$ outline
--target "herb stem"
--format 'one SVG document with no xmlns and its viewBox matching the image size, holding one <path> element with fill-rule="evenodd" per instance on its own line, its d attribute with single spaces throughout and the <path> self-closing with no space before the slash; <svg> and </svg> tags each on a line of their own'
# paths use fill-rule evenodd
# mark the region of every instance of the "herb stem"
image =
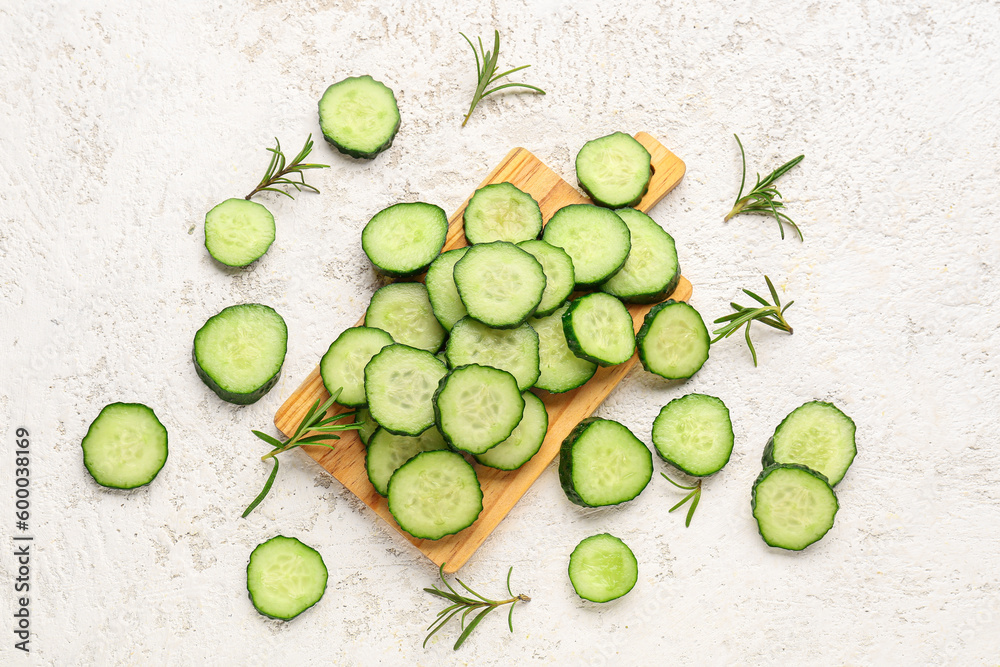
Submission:
<svg viewBox="0 0 1000 667">
<path fill-rule="evenodd" d="M 280 142 L 275 137 L 276 147 L 266 149 L 273 154 L 264 176 L 259 183 L 244 199 L 249 200 L 255 195 L 265 191 L 276 192 L 294 199 L 293 195 L 277 186 L 293 186 L 299 193 L 304 189 L 319 193 L 317 188 L 305 182 L 304 171 L 310 169 L 329 168 L 328 164 L 302 163 L 314 147 L 310 133 L 305 144 L 299 154 L 288 164 L 280 146 Z M 297 174 L 300 180 L 296 181 L 287 177 L 291 174 Z"/>
<path fill-rule="evenodd" d="M 730 211 L 724 218 L 724 223 L 741 213 L 760 213 L 773 216 L 779 224 L 779 229 L 782 239 L 784 239 L 784 225 L 789 224 L 797 233 L 801 241 L 803 237 L 801 231 L 795 222 L 786 214 L 780 210 L 784 208 L 784 204 L 781 200 L 781 195 L 774 185 L 778 179 L 798 164 L 804 159 L 804 155 L 800 155 L 782 165 L 762 179 L 758 172 L 756 184 L 747 195 L 743 196 L 744 188 L 746 184 L 746 161 L 744 148 L 738 136 L 734 134 L 740 149 L 742 164 L 742 172 L 740 189 L 735 203 Z"/>
<path fill-rule="evenodd" d="M 467 42 L 472 49 L 475 57 L 477 77 L 478 82 L 468 111 L 462 123 L 462 127 L 465 126 L 479 102 L 485 97 L 501 90 L 514 87 L 526 89 L 544 95 L 545 91 L 535 86 L 521 83 L 506 83 L 486 90 L 491 85 L 500 79 L 529 67 L 531 65 L 524 65 L 516 67 L 499 74 L 496 73 L 500 47 L 500 38 L 499 31 L 495 30 L 495 39 L 492 51 L 486 51 L 481 38 L 477 38 L 479 47 L 478 51 L 472 41 L 463 33 L 459 33 Z"/>
</svg>

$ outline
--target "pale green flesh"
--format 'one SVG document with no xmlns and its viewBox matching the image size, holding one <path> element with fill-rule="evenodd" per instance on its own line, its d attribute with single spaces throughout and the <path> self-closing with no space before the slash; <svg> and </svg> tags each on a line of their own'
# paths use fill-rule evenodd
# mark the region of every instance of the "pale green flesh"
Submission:
<svg viewBox="0 0 1000 667">
<path fill-rule="evenodd" d="M 433 397 L 440 381 L 447 373 L 447 367 L 432 354 L 401 345 L 393 345 L 385 348 L 370 361 L 365 370 L 365 385 L 369 409 L 372 416 L 383 428 L 395 433 L 407 435 L 418 435 L 434 424 Z"/>
<path fill-rule="evenodd" d="M 211 209 L 206 215 L 205 228 L 205 244 L 210 254 L 221 263 L 231 266 L 246 266 L 263 255 L 268 249 L 275 239 L 275 225 L 273 215 L 261 204 L 243 199 L 228 199 Z"/>
<path fill-rule="evenodd" d="M 463 215 L 465 235 L 470 244 L 504 241 L 515 243 L 536 238 L 542 227 L 542 216 L 537 202 L 529 195 L 509 183 L 502 183 L 485 186 L 475 192 Z"/>
<path fill-rule="evenodd" d="M 803 465 L 826 476 L 832 485 L 836 485 L 843 477 L 856 455 L 854 423 L 833 405 L 813 402 L 801 406 L 788 415 L 775 432 L 772 456 L 776 463 L 795 463 Z"/>
<path fill-rule="evenodd" d="M 621 209 L 616 211 L 629 228 L 631 244 L 629 255 L 621 269 L 601 285 L 601 290 L 619 298 L 627 299 L 631 297 L 650 295 L 663 291 L 675 277 L 678 269 L 678 260 L 673 238 L 648 216 L 634 209 Z"/>
<path fill-rule="evenodd" d="M 704 364 L 709 354 L 709 340 L 706 327 L 697 312 L 683 304 L 663 308 L 656 315 L 646 334 L 639 343 L 643 350 L 644 360 L 650 371 L 668 378 L 679 378 L 690 377 Z"/>
<path fill-rule="evenodd" d="M 546 286 L 541 300 L 536 309 L 536 316 L 543 316 L 551 313 L 568 299 L 575 286 L 575 274 L 572 260 L 564 250 L 541 240 L 530 240 L 518 244 L 518 247 L 533 255 L 542 266 L 546 279 Z"/>
<path fill-rule="evenodd" d="M 652 432 L 652 442 L 661 456 L 686 473 L 695 476 L 711 475 L 721 469 L 728 461 L 733 450 L 734 438 L 729 411 L 720 399 L 700 394 L 691 394 L 672 401 L 662 408 L 653 425 Z"/>
<path fill-rule="evenodd" d="M 449 451 L 433 451 L 419 454 L 399 468 L 390 479 L 388 493 L 388 503 L 390 511 L 401 527 L 416 538 L 437 539 L 456 532 L 472 524 L 482 510 L 482 492 L 474 469 L 460 454 Z"/>
<path fill-rule="evenodd" d="M 436 398 L 437 404 L 438 426 L 452 447 L 474 454 L 481 454 L 506 439 L 521 420 L 525 404 L 515 380 L 509 373 L 490 367 L 472 365 L 455 369 L 445 381 L 440 392 Z"/>
<path fill-rule="evenodd" d="M 536 396 L 526 391 L 523 395 L 525 403 L 522 419 L 508 438 L 489 450 L 475 457 L 480 464 L 504 470 L 512 470 L 521 466 L 537 453 L 543 443 L 547 428 L 548 418 L 544 403 Z"/>
<path fill-rule="evenodd" d="M 587 142 L 581 149 L 575 162 L 578 180 L 596 201 L 615 208 L 630 205 L 644 194 L 651 176 L 650 154 L 636 139 L 623 133 L 614 134 Z"/>
<path fill-rule="evenodd" d="M 477 364 L 505 370 L 513 375 L 517 381 L 519 390 L 523 391 L 532 386 L 539 376 L 539 347 L 538 336 L 527 323 L 512 329 L 494 329 L 470 317 L 461 320 L 454 326 L 447 344 L 447 354 L 449 366 L 453 368 L 470 364 Z"/>
<path fill-rule="evenodd" d="M 468 314 L 459 294 L 454 279 L 454 266 L 465 254 L 468 248 L 464 247 L 445 252 L 437 257 L 429 267 L 425 280 L 429 298 L 433 311 L 439 322 L 447 331 L 451 331 L 453 325 Z"/>
<path fill-rule="evenodd" d="M 603 365 L 614 365 L 623 363 L 632 357 L 635 349 L 635 338 L 632 318 L 624 304 L 616 298 L 602 293 L 594 293 L 581 298 L 570 311 L 568 317 L 564 321 L 567 333 L 574 336 L 581 349 L 582 355 Z"/>
<path fill-rule="evenodd" d="M 584 286 L 597 284 L 607 279 L 624 265 L 630 248 L 630 237 L 627 225 L 612 211 L 597 206 L 580 204 L 564 207 L 555 213 L 544 229 L 543 240 L 566 251 L 572 260 L 577 285 Z"/>
<path fill-rule="evenodd" d="M 247 587 L 255 607 L 263 614 L 282 619 L 290 619 L 316 603 L 324 595 L 328 574 L 327 569 L 319 553 L 295 539 L 279 536 L 260 545 L 252 552 L 247 570 Z"/>
<path fill-rule="evenodd" d="M 399 467 L 419 453 L 426 451 L 442 450 L 447 448 L 447 444 L 437 428 L 431 427 L 417 437 L 392 434 L 380 428 L 371 438 L 368 444 L 366 464 L 369 479 L 378 493 L 384 496 L 387 494 L 389 481 L 392 475 Z"/>
<path fill-rule="evenodd" d="M 404 203 L 391 206 L 377 213 L 367 224 L 362 235 L 363 250 L 377 268 L 395 275 L 408 275 L 419 271 L 428 266 L 438 255 L 445 241 L 448 225 L 446 213 L 439 207 L 424 203 Z"/>
<path fill-rule="evenodd" d="M 372 417 L 370 411 L 366 408 L 360 408 L 357 413 L 356 418 L 357 422 L 363 422 L 363 426 L 358 429 L 358 435 L 362 442 L 367 445 L 371 437 L 379 427 L 379 426 Z"/>
<path fill-rule="evenodd" d="M 540 375 L 534 386 L 555 393 L 565 392 L 582 385 L 596 373 L 597 364 L 576 356 L 568 346 L 561 317 L 568 307 L 564 305 L 545 318 L 529 318 L 529 323 L 539 336 L 539 357 Z"/>
<path fill-rule="evenodd" d="M 365 326 L 378 328 L 386 332 L 398 343 L 435 353 L 443 343 L 446 333 L 434 315 L 429 299 L 426 287 L 420 283 L 392 283 L 377 290 L 371 300 L 365 316 Z"/>
<path fill-rule="evenodd" d="M 234 393 L 246 394 L 258 390 L 279 371 L 284 360 L 287 342 L 287 329 L 283 320 L 273 309 L 256 304 L 246 304 L 227 308 L 209 320 L 196 335 L 194 345 L 198 365 L 224 390 Z"/>
<path fill-rule="evenodd" d="M 394 342 L 391 336 L 383 330 L 367 327 L 356 327 L 343 331 L 321 360 L 320 369 L 322 378 L 327 391 L 332 394 L 339 388 L 343 388 L 337 399 L 342 405 L 351 406 L 363 405 L 366 401 L 364 385 L 364 369 L 373 356 L 386 346 Z"/>
<path fill-rule="evenodd" d="M 828 484 L 806 471 L 789 468 L 777 468 L 754 486 L 754 515 L 758 523 L 761 534 L 770 545 L 793 550 L 799 550 L 818 540 L 832 527 L 838 507 L 834 493 Z"/>
<path fill-rule="evenodd" d="M 394 135 L 400 119 L 397 105 L 392 90 L 368 76 L 349 78 L 329 87 L 319 102 L 320 125 L 324 135 L 332 138 L 339 144 L 362 153 L 374 153 L 387 143 Z"/>
<path fill-rule="evenodd" d="M 493 327 L 513 327 L 523 322 L 535 309 L 540 301 L 546 282 L 541 265 L 533 256 L 511 244 L 502 242 L 472 246 L 464 257 L 455 265 L 454 275 L 459 294 L 470 316 Z"/>
<path fill-rule="evenodd" d="M 635 497 L 650 481 L 652 474 L 652 464 L 649 449 L 626 428 L 615 422 L 602 420 L 595 422 L 579 436 L 572 449 L 572 487 L 587 505 L 596 506 L 615 504 Z"/>
<path fill-rule="evenodd" d="M 638 578 L 638 567 L 636 558 L 627 545 L 619 539 L 608 534 L 601 534 L 587 538 L 578 544 L 571 555 L 568 571 L 571 582 L 579 597 L 595 602 L 606 602 L 623 596 L 633 588 Z"/>
<path fill-rule="evenodd" d="M 115 488 L 133 488 L 150 482 L 163 466 L 167 457 L 167 431 L 148 407 L 140 404 L 115 403 L 105 407 L 92 424 L 82 443 L 85 465 L 98 483 Z"/>
</svg>

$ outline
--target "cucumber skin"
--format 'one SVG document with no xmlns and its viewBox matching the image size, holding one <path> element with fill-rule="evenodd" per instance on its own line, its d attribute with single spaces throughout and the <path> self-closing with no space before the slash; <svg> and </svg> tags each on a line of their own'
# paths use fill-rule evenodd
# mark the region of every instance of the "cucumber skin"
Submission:
<svg viewBox="0 0 1000 667">
<path fill-rule="evenodd" d="M 159 473 L 169 456 L 169 435 L 165 428 L 160 421 L 153 410 L 144 404 L 136 403 L 114 402 L 104 407 L 88 428 L 88 431 L 81 442 L 81 447 L 89 436 L 94 424 L 105 410 L 112 406 L 120 405 L 130 407 L 139 406 L 147 410 L 160 425 L 164 429 L 165 437 L 165 441 L 164 445 L 167 450 L 167 455 L 164 459 L 164 463 L 153 474 L 147 482 L 135 486 L 127 487 L 115 486 L 110 484 L 106 484 L 97 479 L 86 463 L 86 453 L 84 456 L 84 464 L 88 471 L 97 483 L 106 488 L 122 489 L 124 490 L 143 487 L 151 483 Z"/>
<path fill-rule="evenodd" d="M 829 483 L 829 481 L 823 474 L 813 470 L 803 465 L 797 464 L 774 464 L 763 469 L 756 479 L 753 485 L 751 495 L 751 514 L 755 517 L 755 521 L 758 525 L 758 532 L 761 536 L 762 540 L 769 546 L 775 548 L 779 548 L 791 551 L 801 551 L 824 537 L 826 533 L 822 535 L 813 542 L 799 549 L 792 549 L 771 543 L 761 532 L 759 522 L 756 521 L 755 513 L 756 505 L 756 491 L 758 484 L 766 478 L 770 473 L 779 468 L 788 468 L 802 470 L 818 478 L 829 486 L 835 502 L 836 508 L 834 512 L 834 517 L 839 510 L 839 501 L 833 488 Z"/>
<path fill-rule="evenodd" d="M 592 423 L 599 421 L 614 421 L 590 416 L 579 423 L 564 440 L 560 447 L 559 459 L 559 473 L 560 483 L 568 499 L 575 504 L 584 507 L 608 507 L 621 504 L 634 499 L 644 490 L 645 486 L 637 493 L 631 497 L 610 505 L 602 505 L 596 506 L 588 504 L 578 494 L 572 484 L 572 469 L 573 463 L 572 448 L 576 441 Z M 651 465 L 652 465 L 652 454 L 649 452 Z M 618 422 L 614 422 L 626 428 Z"/>
<path fill-rule="evenodd" d="M 324 139 L 340 152 L 354 158 L 361 159 L 372 159 L 382 152 L 391 147 L 395 137 L 398 133 L 401 123 L 401 116 L 398 110 L 398 101 L 396 101 L 394 91 L 380 82 L 375 80 L 369 75 L 364 75 L 360 77 L 349 77 L 339 82 L 332 84 L 327 89 L 349 79 L 368 78 L 385 87 L 391 93 L 397 109 L 397 120 L 388 140 L 382 145 L 371 152 L 358 151 L 347 147 L 339 143 L 324 132 Z M 323 95 L 320 99 L 320 105 L 326 92 L 325 90 Z"/>
<path fill-rule="evenodd" d="M 646 315 L 644 319 L 643 324 L 636 336 L 636 343 L 639 359 L 644 369 L 653 374 L 664 377 L 650 368 L 645 357 L 642 341 L 648 333 L 657 314 L 667 306 L 678 303 L 683 303 L 687 306 L 686 302 L 670 299 L 653 307 Z M 692 376 L 675 378 L 665 378 L 671 380 L 682 379 L 686 379 Z M 710 342 L 708 346 L 710 352 Z M 707 333 L 706 329 L 706 338 L 708 338 Z"/>
<path fill-rule="evenodd" d="M 270 379 L 266 381 L 264 385 L 251 393 L 237 393 L 226 390 L 217 384 L 199 364 L 196 353 L 193 349 L 192 356 L 197 373 L 201 380 L 223 400 L 238 405 L 247 405 L 255 403 L 265 395 L 277 384 L 283 364 Z"/>
<path fill-rule="evenodd" d="M 776 465 L 782 465 L 775 461 L 773 457 L 774 439 L 773 434 L 769 439 L 764 449 L 762 456 L 762 466 L 765 468 Z M 814 403 L 830 406 L 838 411 L 856 427 L 855 422 L 835 405 L 829 402 L 821 401 L 809 401 L 802 406 Z M 857 448 L 855 440 L 854 453 L 843 476 L 835 482 L 831 482 L 827 479 L 828 483 L 833 487 L 840 483 L 852 464 L 857 454 Z M 789 413 L 775 429 L 775 434 L 779 433 L 778 432 L 787 420 L 799 407 Z M 787 465 L 799 465 L 808 469 L 808 467 L 800 464 L 784 464 Z M 820 475 L 817 471 L 812 471 Z"/>
<path fill-rule="evenodd" d="M 581 297 L 570 302 L 569 306 L 562 316 L 564 331 L 568 346 L 574 355 L 597 364 L 601 367 L 607 367 L 617 365 L 624 362 L 611 363 L 606 360 L 585 354 L 584 350 L 580 344 L 575 332 L 571 326 L 567 326 L 567 322 L 571 321 L 571 315 L 574 310 L 586 297 Z M 636 347 L 635 340 L 635 335 L 633 330 L 633 355 Z M 631 321 L 631 314 L 629 314 L 630 319 Z M 630 327 L 633 326 L 630 322 Z"/>
<path fill-rule="evenodd" d="M 249 576 L 250 560 L 248 557 L 247 572 L 247 594 L 256 611 L 266 617 L 278 620 L 289 621 L 312 607 L 322 599 L 323 595 L 318 600 L 295 615 L 290 617 L 274 616 L 263 611 L 257 606 L 249 589 Z M 322 563 L 327 571 L 327 575 L 324 584 L 324 590 L 329 577 L 327 568 L 321 554 L 315 549 L 297 539 L 284 536 L 280 534 L 256 546 L 254 551 L 261 546 L 277 539 L 293 540 L 297 542 L 302 546 L 316 553 Z"/>
</svg>

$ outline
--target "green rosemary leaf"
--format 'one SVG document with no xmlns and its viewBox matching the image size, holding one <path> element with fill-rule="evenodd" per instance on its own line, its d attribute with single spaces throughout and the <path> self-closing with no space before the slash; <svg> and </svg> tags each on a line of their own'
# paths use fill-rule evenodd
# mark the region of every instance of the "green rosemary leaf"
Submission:
<svg viewBox="0 0 1000 667">
<path fill-rule="evenodd" d="M 746 164 L 745 151 L 742 143 L 738 136 L 734 134 L 741 153 L 742 171 L 740 188 L 735 203 L 730 211 L 724 218 L 725 223 L 740 213 L 758 213 L 770 215 L 778 222 L 781 239 L 785 236 L 784 226 L 788 223 L 795 231 L 802 241 L 803 237 L 802 233 L 797 224 L 788 216 L 777 209 L 784 208 L 781 194 L 773 184 L 782 176 L 801 162 L 805 156 L 800 155 L 780 166 L 762 179 L 758 173 L 756 184 L 747 195 L 743 194 L 746 183 Z"/>
<path fill-rule="evenodd" d="M 463 33 L 459 33 L 467 42 L 473 51 L 476 65 L 477 83 L 469 109 L 462 123 L 463 128 L 479 103 L 486 96 L 508 88 L 520 88 L 528 90 L 544 95 L 545 91 L 535 86 L 512 82 L 486 89 L 498 80 L 531 66 L 527 65 L 519 66 L 498 74 L 497 68 L 500 46 L 500 39 L 499 30 L 494 31 L 494 45 L 491 51 L 486 50 L 481 38 L 477 38 L 479 46 L 478 50 L 471 40 Z"/>
</svg>

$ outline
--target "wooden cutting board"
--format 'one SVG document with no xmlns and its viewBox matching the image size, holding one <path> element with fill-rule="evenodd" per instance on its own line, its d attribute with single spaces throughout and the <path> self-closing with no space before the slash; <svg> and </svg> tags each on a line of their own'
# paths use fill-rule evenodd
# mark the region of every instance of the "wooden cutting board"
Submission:
<svg viewBox="0 0 1000 667">
<path fill-rule="evenodd" d="M 435 541 L 415 539 L 400 529 L 388 510 L 386 499 L 377 493 L 368 480 L 365 463 L 365 447 L 355 431 L 345 432 L 334 450 L 313 446 L 303 446 L 306 452 L 438 566 L 446 562 L 445 571 L 452 574 L 463 565 L 558 454 L 561 442 L 578 423 L 592 413 L 639 360 L 634 354 L 628 362 L 610 368 L 599 368 L 593 378 L 580 388 L 563 394 L 538 393 L 545 403 L 549 417 L 549 430 L 540 451 L 519 470 L 504 472 L 473 463 L 483 490 L 483 511 L 473 525 L 458 533 Z M 514 148 L 480 185 L 509 182 L 533 196 L 539 202 L 545 222 L 562 206 L 590 201 L 524 148 Z M 650 151 L 654 171 L 647 193 L 636 208 L 646 213 L 679 183 L 685 172 L 685 164 L 649 134 L 641 132 L 634 137 Z M 286 436 L 290 435 L 316 400 L 326 401 L 329 397 L 317 367 L 276 412 L 274 423 Z M 462 228 L 462 217 L 467 201 L 451 217 L 445 250 L 467 245 Z M 637 332 L 651 305 L 631 305 L 629 309 Z M 671 298 L 686 301 L 692 293 L 691 283 L 682 277 Z M 335 406 L 330 413 L 343 412 L 344 408 Z"/>
</svg>

